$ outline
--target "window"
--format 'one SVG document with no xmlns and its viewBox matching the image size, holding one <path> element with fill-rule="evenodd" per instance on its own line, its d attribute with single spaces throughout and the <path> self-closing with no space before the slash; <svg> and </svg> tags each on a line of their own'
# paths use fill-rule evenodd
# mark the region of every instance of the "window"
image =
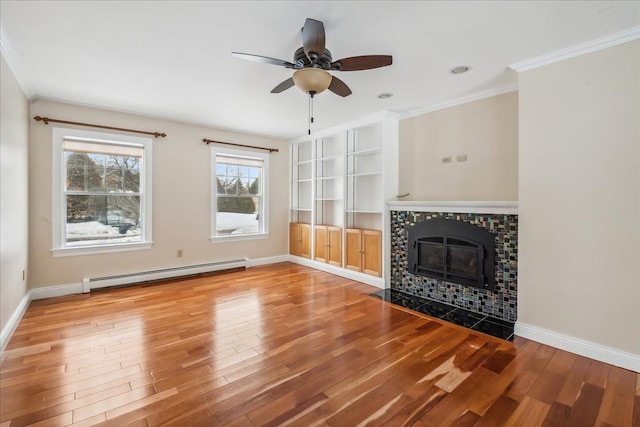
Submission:
<svg viewBox="0 0 640 427">
<path fill-rule="evenodd" d="M 267 226 L 267 199 L 268 155 L 249 151 L 233 149 L 223 149 L 212 147 L 212 231 L 211 240 L 215 241 L 265 237 L 268 233 Z"/>
<path fill-rule="evenodd" d="M 151 248 L 151 173 L 152 139 L 71 129 L 53 128 L 53 251 L 55 256 L 77 255 Z"/>
</svg>

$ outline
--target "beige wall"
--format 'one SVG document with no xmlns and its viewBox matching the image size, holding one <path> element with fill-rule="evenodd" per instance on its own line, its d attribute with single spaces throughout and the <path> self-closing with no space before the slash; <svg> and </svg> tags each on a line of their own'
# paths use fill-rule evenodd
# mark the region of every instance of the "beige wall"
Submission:
<svg viewBox="0 0 640 427">
<path fill-rule="evenodd" d="M 462 201 L 512 201 L 518 199 L 518 92 L 512 92 L 428 113 L 400 121 L 399 164 L 399 194 L 411 193 L 400 200 L 429 201 L 445 200 Z M 456 162 L 457 155 L 467 155 L 467 162 Z M 452 157 L 452 164 L 442 164 L 442 157 Z"/>
<path fill-rule="evenodd" d="M 29 103 L 3 56 L 1 60 L 0 79 L 1 88 L 0 127 L 0 217 L 0 324 L 3 336 L 9 332 L 5 327 L 27 293 L 27 282 L 23 278 L 23 270 L 27 271 L 28 251 L 28 197 L 29 111 Z"/>
<path fill-rule="evenodd" d="M 519 322 L 635 354 L 640 355 L 640 58 L 640 42 L 635 41 L 525 72 L 520 75 L 519 283 L 518 290 Z"/>
<path fill-rule="evenodd" d="M 31 108 L 31 116 L 40 116 L 119 127 L 165 132 L 168 137 L 154 139 L 153 156 L 153 246 L 151 250 L 54 258 L 50 251 L 52 247 L 51 126 L 31 120 L 30 193 L 30 288 L 78 283 L 85 277 L 96 277 L 226 260 L 246 257 L 252 259 L 287 254 L 288 161 L 286 141 L 115 112 L 45 101 L 35 101 Z M 202 142 L 203 138 L 260 146 L 280 148 L 281 152 L 270 154 L 269 239 L 214 244 L 210 243 L 210 148 Z M 183 249 L 183 258 L 177 258 L 177 249 Z"/>
</svg>

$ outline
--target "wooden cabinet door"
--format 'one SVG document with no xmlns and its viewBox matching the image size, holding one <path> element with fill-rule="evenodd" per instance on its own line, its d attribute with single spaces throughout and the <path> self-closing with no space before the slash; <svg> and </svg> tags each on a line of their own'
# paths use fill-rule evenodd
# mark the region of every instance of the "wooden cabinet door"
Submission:
<svg viewBox="0 0 640 427">
<path fill-rule="evenodd" d="M 346 229 L 345 232 L 346 237 L 345 248 L 345 268 L 357 271 L 361 271 L 362 258 L 361 247 L 361 229 Z"/>
<path fill-rule="evenodd" d="M 332 265 L 340 267 L 342 266 L 342 228 L 333 226 L 327 226 L 328 244 L 328 250 L 326 262 Z"/>
<path fill-rule="evenodd" d="M 328 262 L 329 242 L 329 238 L 328 233 L 327 226 L 315 226 L 314 259 L 317 261 Z"/>
<path fill-rule="evenodd" d="M 299 256 L 311 259 L 310 242 L 311 244 L 311 228 L 310 224 L 299 223 L 299 237 L 300 249 Z"/>
<path fill-rule="evenodd" d="M 290 254 L 293 255 L 300 256 L 299 229 L 299 223 L 289 223 L 289 246 Z"/>
<path fill-rule="evenodd" d="M 381 257 L 382 239 L 381 231 L 377 230 L 362 230 L 362 272 L 372 275 L 380 277 L 382 276 L 382 261 Z"/>
</svg>

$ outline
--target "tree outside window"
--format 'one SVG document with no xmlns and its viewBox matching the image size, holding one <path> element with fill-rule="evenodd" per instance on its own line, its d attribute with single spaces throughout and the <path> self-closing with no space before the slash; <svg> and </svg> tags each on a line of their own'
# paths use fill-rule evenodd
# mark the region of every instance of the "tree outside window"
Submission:
<svg viewBox="0 0 640 427">
<path fill-rule="evenodd" d="M 150 231 L 151 197 L 148 193 L 151 182 L 151 139 L 60 128 L 53 128 L 54 151 L 53 175 L 54 181 L 54 226 L 53 243 L 55 256 L 90 253 L 150 247 L 151 229 Z"/>
<path fill-rule="evenodd" d="M 265 190 L 266 162 L 265 157 L 252 152 L 241 152 L 237 150 L 220 150 L 213 153 L 214 196 L 212 204 L 213 208 L 213 238 L 231 237 L 265 233 L 264 209 L 265 201 Z"/>
</svg>

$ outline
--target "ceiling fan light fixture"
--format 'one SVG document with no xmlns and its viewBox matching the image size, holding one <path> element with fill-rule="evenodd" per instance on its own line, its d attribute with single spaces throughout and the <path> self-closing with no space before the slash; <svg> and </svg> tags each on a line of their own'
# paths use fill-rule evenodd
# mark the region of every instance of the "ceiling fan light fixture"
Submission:
<svg viewBox="0 0 640 427">
<path fill-rule="evenodd" d="M 332 79 L 332 75 L 328 72 L 319 68 L 304 68 L 294 72 L 292 77 L 295 84 L 299 89 L 306 93 L 320 94 L 330 86 Z"/>
</svg>

